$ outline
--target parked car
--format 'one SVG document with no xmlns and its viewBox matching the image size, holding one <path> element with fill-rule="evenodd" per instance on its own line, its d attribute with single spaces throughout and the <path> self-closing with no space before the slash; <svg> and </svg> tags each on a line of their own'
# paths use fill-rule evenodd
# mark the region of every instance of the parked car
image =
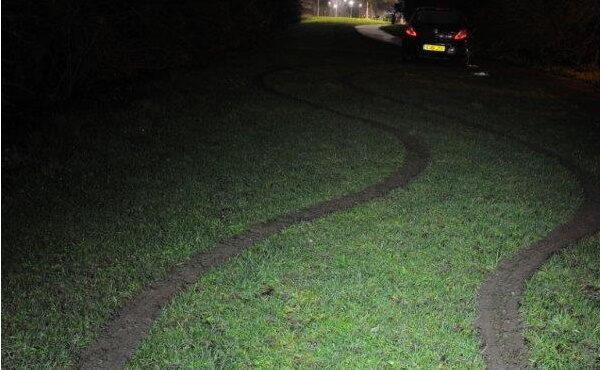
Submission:
<svg viewBox="0 0 600 370">
<path fill-rule="evenodd" d="M 403 52 L 406 57 L 433 57 L 456 58 L 464 61 L 468 64 L 471 53 L 470 46 L 470 32 L 464 15 L 456 9 L 425 7 L 416 9 L 406 26 L 403 33 Z"/>
</svg>

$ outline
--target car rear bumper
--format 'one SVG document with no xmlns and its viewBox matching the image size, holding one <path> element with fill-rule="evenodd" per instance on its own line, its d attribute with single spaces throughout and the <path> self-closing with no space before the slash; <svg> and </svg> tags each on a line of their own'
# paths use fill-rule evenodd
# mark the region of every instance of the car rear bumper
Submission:
<svg viewBox="0 0 600 370">
<path fill-rule="evenodd" d="M 444 58 L 463 57 L 469 54 L 468 46 L 466 42 L 455 42 L 446 40 L 442 41 L 436 40 L 428 41 L 430 40 L 411 39 L 405 38 L 403 41 L 405 51 L 413 55 L 425 57 L 440 57 Z M 443 50 L 425 50 L 424 45 L 431 45 L 443 48 Z"/>
</svg>

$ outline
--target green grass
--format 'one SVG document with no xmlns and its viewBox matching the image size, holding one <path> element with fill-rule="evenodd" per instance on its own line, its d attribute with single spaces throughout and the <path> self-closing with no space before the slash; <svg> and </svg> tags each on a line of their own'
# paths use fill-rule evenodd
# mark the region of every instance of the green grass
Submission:
<svg viewBox="0 0 600 370">
<path fill-rule="evenodd" d="M 294 227 L 260 244 L 226 266 L 200 279 L 196 286 L 178 297 L 164 314 L 130 364 L 131 368 L 162 367 L 203 368 L 248 368 L 328 367 L 355 368 L 392 367 L 407 368 L 458 367 L 483 368 L 478 337 L 473 327 L 477 288 L 499 261 L 539 238 L 568 217 L 577 201 L 579 190 L 566 172 L 555 164 L 520 147 L 485 134 L 466 132 L 450 120 L 435 120 L 411 107 L 381 105 L 325 78 L 341 67 L 310 68 L 308 72 L 281 72 L 266 81 L 291 94 L 346 112 L 372 117 L 392 125 L 402 126 L 425 138 L 433 150 L 432 164 L 425 175 L 405 191 L 398 191 L 388 199 L 374 202 L 314 223 Z M 362 72 L 370 78 L 378 69 L 372 68 Z"/>
<path fill-rule="evenodd" d="M 3 243 L 2 358 L 4 367 L 62 367 L 71 365 L 76 352 L 91 341 L 110 313 L 147 283 L 196 252 L 210 248 L 217 240 L 243 231 L 250 224 L 372 184 L 402 163 L 403 151 L 393 139 L 358 122 L 262 93 L 251 82 L 253 75 L 271 66 L 294 65 L 305 71 L 279 72 L 266 81 L 280 90 L 338 110 L 402 127 L 425 139 L 432 149 L 432 165 L 408 189 L 316 222 L 298 225 L 270 238 L 206 276 L 172 302 L 128 366 L 133 367 L 448 367 L 483 367 L 478 337 L 473 328 L 476 289 L 499 261 L 541 237 L 571 214 L 581 197 L 578 185 L 562 167 L 509 141 L 463 127 L 454 119 L 425 113 L 416 105 L 425 105 L 539 142 L 574 160 L 600 178 L 596 130 L 590 126 L 590 117 L 560 98 L 559 92 L 532 77 L 494 75 L 481 80 L 462 70 L 435 64 L 400 64 L 398 50 L 360 37 L 351 26 L 361 19 L 308 19 L 275 42 L 271 50 L 237 57 L 201 72 L 180 72 L 146 87 L 149 95 L 122 109 L 92 109 L 59 116 L 59 124 L 32 138 L 33 152 L 3 147 Z M 407 105 L 380 97 L 358 94 L 339 82 L 337 77 L 390 98 L 401 98 Z"/>
<path fill-rule="evenodd" d="M 469 171 L 479 179 L 489 176 L 499 163 L 480 172 L 461 158 L 445 156 L 447 162 L 433 168 L 428 176 L 405 193 L 400 192 L 388 201 L 376 202 L 310 225 L 296 227 L 260 245 L 227 266 L 201 279 L 195 287 L 180 296 L 165 313 L 130 366 L 136 368 L 178 366 L 185 368 L 212 367 L 347 367 L 370 368 L 388 365 L 403 368 L 449 366 L 482 367 L 477 336 L 472 326 L 475 316 L 475 294 L 477 287 L 499 260 L 550 229 L 566 210 L 548 206 L 546 218 L 536 212 L 530 188 L 522 187 L 517 198 L 511 185 L 499 189 L 491 183 L 480 185 L 465 180 L 461 171 L 452 171 L 457 175 L 448 175 L 447 169 Z M 437 151 L 436 158 L 454 151 L 458 154 L 485 154 L 472 148 L 472 143 Z M 567 189 L 551 186 L 561 194 L 568 193 Z M 452 189 L 462 189 L 468 193 L 456 194 Z"/>
<path fill-rule="evenodd" d="M 549 261 L 529 282 L 521 309 L 526 328 L 525 335 L 531 350 L 531 361 L 536 367 L 544 369 L 562 369 L 569 368 L 590 369 L 600 367 L 600 237 L 596 236 L 575 246 L 553 257 Z"/>
<path fill-rule="evenodd" d="M 328 24 L 337 24 L 350 25 L 373 24 L 386 24 L 386 22 L 380 20 L 364 18 L 345 17 L 311 16 L 307 16 L 302 19 L 302 23 L 307 24 L 313 23 Z"/>
<path fill-rule="evenodd" d="M 203 73 L 184 75 L 153 88 L 170 90 L 160 96 L 141 100 L 120 111 L 101 114 L 95 110 L 70 114 L 62 118 L 59 135 L 39 135 L 41 150 L 20 167 L 2 170 L 12 177 L 2 183 L 10 192 L 3 191 L 3 289 L 2 312 L 3 365 L 7 367 L 61 367 L 70 364 L 75 352 L 90 341 L 111 312 L 147 282 L 163 274 L 169 267 L 186 259 L 193 253 L 210 248 L 218 240 L 245 230 L 249 225 L 316 202 L 363 188 L 388 174 L 402 162 L 402 149 L 392 137 L 327 113 L 317 112 L 258 93 L 250 83 L 251 71 L 229 69 L 225 80 L 223 71 L 214 68 Z"/>
</svg>

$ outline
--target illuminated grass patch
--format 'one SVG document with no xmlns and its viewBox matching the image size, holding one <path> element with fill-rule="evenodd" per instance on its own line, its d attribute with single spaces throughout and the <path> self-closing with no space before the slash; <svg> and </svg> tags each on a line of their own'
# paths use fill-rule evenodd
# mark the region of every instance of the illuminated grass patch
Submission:
<svg viewBox="0 0 600 370">
<path fill-rule="evenodd" d="M 342 111 L 368 115 L 388 124 L 402 126 L 425 139 L 432 146 L 432 166 L 405 191 L 398 191 L 388 199 L 373 202 L 316 222 L 293 227 L 253 248 L 239 258 L 202 278 L 195 287 L 180 295 L 163 315 L 130 364 L 131 368 L 180 366 L 184 367 L 365 367 L 483 367 L 479 340 L 472 324 L 477 314 L 475 300 L 478 287 L 499 261 L 544 235 L 569 215 L 577 200 L 579 191 L 567 172 L 544 158 L 488 135 L 457 130 L 454 124 L 436 125 L 411 108 L 366 109 L 373 103 L 334 82 L 319 82 L 319 74 L 328 75 L 330 70 L 311 69 L 311 75 L 300 72 L 282 72 L 269 77 L 266 82 L 281 91 Z"/>
<path fill-rule="evenodd" d="M 103 115 L 96 111 L 65 116 L 64 130 L 69 132 L 60 138 L 46 137 L 44 147 L 52 150 L 40 155 L 41 166 L 15 170 L 14 183 L 21 186 L 14 199 L 3 197 L 3 281 L 4 287 L 2 300 L 3 364 L 8 367 L 62 367 L 72 364 L 74 354 L 91 340 L 111 312 L 139 290 L 142 285 L 166 273 L 169 267 L 186 259 L 193 253 L 211 248 L 218 240 L 243 231 L 250 225 L 317 202 L 360 189 L 381 179 L 402 164 L 403 150 L 393 138 L 376 130 L 324 113 L 285 103 L 264 93 L 257 94 L 249 82 L 254 72 L 231 67 L 226 74 L 218 70 L 179 76 L 177 80 L 161 82 L 162 96 L 135 102 L 128 108 Z M 53 152 L 58 147 L 66 151 L 68 159 L 57 157 Z"/>
<path fill-rule="evenodd" d="M 543 268 L 537 272 L 528 285 L 521 308 L 526 328 L 525 333 L 531 352 L 531 361 L 536 367 L 544 369 L 579 368 L 597 368 L 600 363 L 600 237 L 596 236 L 551 258 Z"/>
</svg>

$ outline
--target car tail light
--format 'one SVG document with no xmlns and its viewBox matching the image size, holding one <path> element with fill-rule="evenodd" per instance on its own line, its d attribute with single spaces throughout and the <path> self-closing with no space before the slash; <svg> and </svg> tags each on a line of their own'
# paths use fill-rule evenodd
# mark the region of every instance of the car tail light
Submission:
<svg viewBox="0 0 600 370">
<path fill-rule="evenodd" d="M 460 41 L 466 39 L 468 35 L 468 33 L 466 29 L 462 29 L 464 30 L 460 30 L 459 32 L 454 35 L 453 39 L 456 41 Z"/>
<path fill-rule="evenodd" d="M 413 29 L 415 28 L 408 26 L 405 30 L 405 34 L 412 37 L 416 37 L 417 36 L 417 32 Z"/>
</svg>

